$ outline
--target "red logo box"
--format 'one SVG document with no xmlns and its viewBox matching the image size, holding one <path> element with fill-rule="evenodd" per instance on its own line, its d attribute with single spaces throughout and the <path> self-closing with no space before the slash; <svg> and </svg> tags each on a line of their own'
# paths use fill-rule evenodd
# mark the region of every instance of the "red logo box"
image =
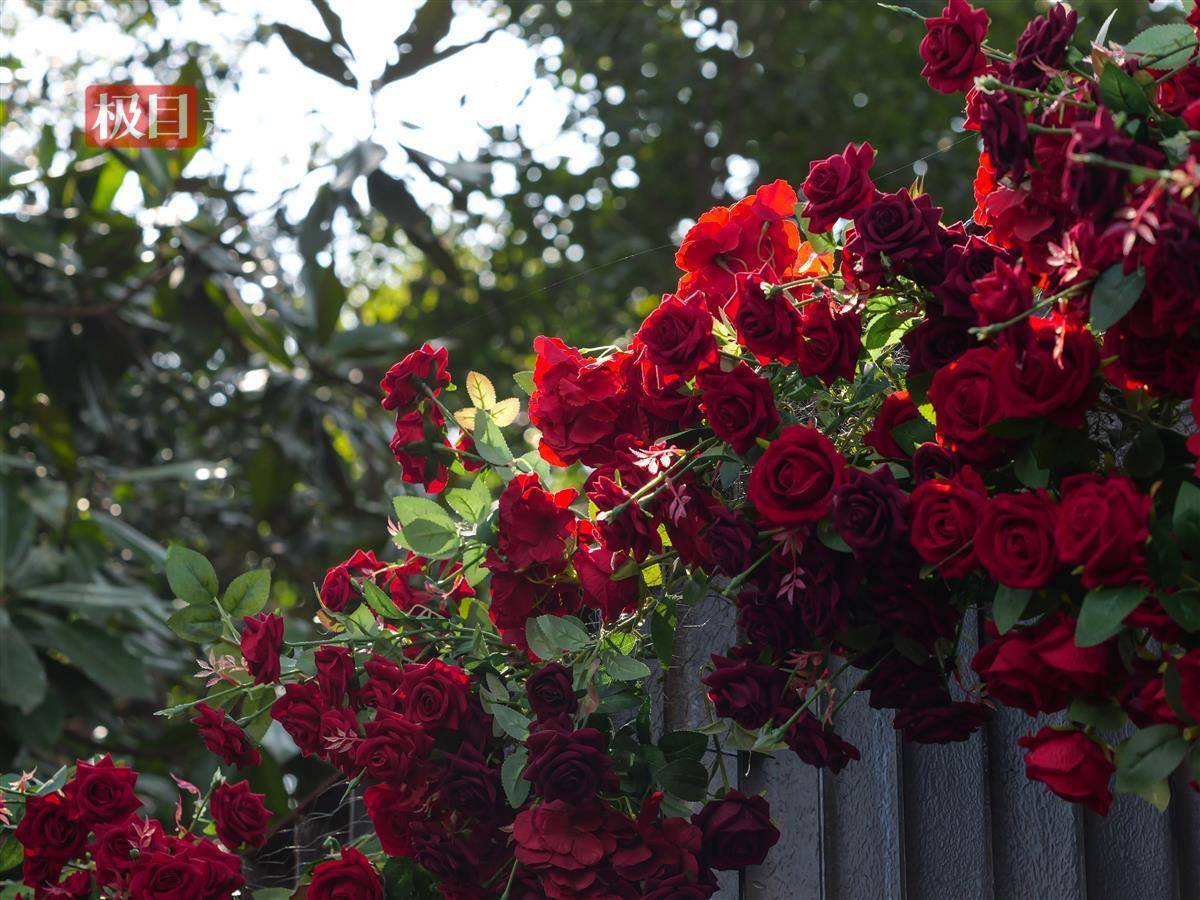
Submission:
<svg viewBox="0 0 1200 900">
<path fill-rule="evenodd" d="M 198 90 L 196 86 L 95 84 L 87 87 L 85 93 L 85 140 L 88 146 L 99 148 L 188 148 L 197 146 L 199 138 Z"/>
</svg>

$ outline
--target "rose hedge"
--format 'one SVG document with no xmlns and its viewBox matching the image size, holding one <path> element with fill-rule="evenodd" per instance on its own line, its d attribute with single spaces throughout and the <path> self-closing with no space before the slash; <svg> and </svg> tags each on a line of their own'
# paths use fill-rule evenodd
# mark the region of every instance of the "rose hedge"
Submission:
<svg viewBox="0 0 1200 900">
<path fill-rule="evenodd" d="M 837 711 L 858 691 L 910 742 L 965 741 L 1002 705 L 1064 719 L 1022 738 L 1028 775 L 1066 800 L 1106 814 L 1116 789 L 1166 807 L 1172 773 L 1200 764 L 1200 495 L 1197 473 L 1200 354 L 1200 72 L 1195 25 L 1155 26 L 1121 47 L 1099 38 L 1086 56 L 1072 44 L 1076 15 L 1061 3 L 1031 22 L 1011 55 L 986 45 L 987 13 L 955 0 L 925 25 L 923 74 L 936 91 L 966 91 L 966 123 L 982 140 L 974 219 L 949 225 L 921 186 L 883 194 L 872 181 L 873 148 L 864 144 L 811 164 L 800 198 L 783 180 L 700 217 L 675 255 L 682 277 L 626 345 L 584 352 L 549 336 L 536 339 L 536 368 L 521 375 L 538 450 L 515 456 L 503 431 L 525 413 L 475 372 L 464 380 L 468 404 L 452 404 L 447 351 L 427 345 L 394 366 L 382 381 L 383 407 L 397 417 L 391 449 L 411 492 L 394 499 L 396 562 L 363 550 L 328 571 L 319 589 L 324 641 L 288 642 L 279 616 L 265 613 L 267 573 L 244 574 L 223 591 L 204 557 L 173 547 L 167 577 L 184 604 L 171 623 L 182 636 L 209 646 L 206 695 L 163 711 L 189 717 L 228 771 L 258 765 L 263 732 L 274 721 L 299 749 L 361 784 L 376 833 L 314 868 L 309 897 L 379 897 L 437 886 L 446 898 L 710 897 L 717 872 L 761 863 L 780 836 L 766 801 L 729 788 L 726 754 L 787 751 L 836 773 L 860 755 L 837 731 Z M 175 832 L 139 817 L 134 773 L 105 758 L 43 782 L 24 776 L 7 795 L 28 883 L 39 896 L 222 897 L 243 884 L 234 850 L 264 843 L 272 814 L 236 775 L 219 776 L 176 823 Z M 646 682 L 654 665 L 670 666 L 674 633 L 688 606 L 715 592 L 736 605 L 740 639 L 703 674 L 713 716 L 704 727 L 655 735 Z M 981 614 L 987 639 L 962 672 L 959 651 L 966 613 Z"/>
</svg>

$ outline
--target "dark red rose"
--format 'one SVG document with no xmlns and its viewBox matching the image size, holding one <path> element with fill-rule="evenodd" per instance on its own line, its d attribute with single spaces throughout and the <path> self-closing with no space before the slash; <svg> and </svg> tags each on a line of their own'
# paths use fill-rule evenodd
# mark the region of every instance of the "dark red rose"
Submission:
<svg viewBox="0 0 1200 900">
<path fill-rule="evenodd" d="M 322 711 L 320 726 L 320 748 L 318 755 L 343 772 L 348 779 L 356 778 L 362 771 L 356 762 L 356 753 L 362 737 L 361 727 L 356 713 L 352 708 L 327 707 Z"/>
<path fill-rule="evenodd" d="M 1122 476 L 1103 477 L 1092 473 L 1066 477 L 1062 482 L 1057 537 L 1060 560 L 1069 566 L 1083 565 L 1083 585 L 1089 589 L 1102 585 L 1120 585 L 1145 578 L 1145 543 L 1149 535 L 1148 519 L 1152 504 L 1151 497 L 1141 493 L 1129 478 Z"/>
<path fill-rule="evenodd" d="M 161 851 L 151 851 L 138 857 L 133 869 L 130 885 L 130 896 L 146 900 L 190 900 L 207 896 L 209 869 L 204 860 L 189 854 L 173 854 Z"/>
<path fill-rule="evenodd" d="M 955 361 L 935 372 L 927 394 L 935 410 L 937 441 L 952 450 L 968 464 L 989 464 L 1004 452 L 1005 445 L 1003 441 L 989 433 L 986 428 L 1000 420 L 999 401 L 992 381 L 997 351 L 986 347 L 979 347 L 968 351 Z"/>
<path fill-rule="evenodd" d="M 735 277 L 735 291 L 725 309 L 726 316 L 733 325 L 740 343 L 753 353 L 761 364 L 773 361 L 791 361 L 799 350 L 801 321 L 800 313 L 789 296 L 782 291 L 776 291 L 767 297 L 762 285 L 781 281 L 770 268 L 757 271 L 740 273 Z"/>
<path fill-rule="evenodd" d="M 636 823 L 636 838 L 624 843 L 613 856 L 612 864 L 618 875 L 630 882 L 658 881 L 681 875 L 689 882 L 694 882 L 700 874 L 698 858 L 701 852 L 702 835 L 698 828 L 686 820 L 678 817 L 660 818 L 663 795 L 656 792 L 644 801 Z"/>
<path fill-rule="evenodd" d="M 696 881 L 691 881 L 684 875 L 675 875 L 666 879 L 645 882 L 640 900 L 709 900 L 717 890 L 718 884 L 715 878 L 703 877 Z M 703 873 L 710 876 L 712 873 Z"/>
<path fill-rule="evenodd" d="M 997 179 L 1008 176 L 1015 185 L 1019 184 L 1027 173 L 1032 156 L 1033 144 L 1030 138 L 1027 118 L 1021 97 L 1010 92 L 1000 90 L 981 96 L 979 113 L 981 138 Z"/>
<path fill-rule="evenodd" d="M 783 740 L 802 762 L 818 768 L 827 768 L 835 775 L 851 761 L 860 759 L 860 750 L 837 734 L 828 724 L 824 724 L 809 711 L 804 711 L 789 727 Z M 775 714 L 776 723 L 781 725 L 790 719 L 795 711 L 785 706 L 778 709 Z"/>
<path fill-rule="evenodd" d="M 567 541 L 572 532 L 576 516 L 570 507 L 577 495 L 574 490 L 566 489 L 553 494 L 543 489 L 538 474 L 515 474 L 499 498 L 499 548 L 512 565 L 521 570 L 540 565 L 561 568 Z"/>
<path fill-rule="evenodd" d="M 804 377 L 817 376 L 828 386 L 838 379 L 853 380 L 861 347 L 861 316 L 850 308 L 835 309 L 832 303 L 822 299 L 807 301 L 801 310 L 800 342 L 796 355 L 796 366 Z"/>
<path fill-rule="evenodd" d="M 936 478 L 953 478 L 962 468 L 953 453 L 933 442 L 926 442 L 917 446 L 913 454 L 913 479 L 918 485 Z"/>
<path fill-rule="evenodd" d="M 414 822 L 411 831 L 412 855 L 417 864 L 436 877 L 451 890 L 443 890 L 443 896 L 450 900 L 460 896 L 479 897 L 480 893 L 473 890 L 462 895 L 453 892 L 451 886 L 477 887 L 482 880 L 479 871 L 481 861 L 473 844 L 456 834 L 449 833 L 443 824 L 422 819 Z"/>
<path fill-rule="evenodd" d="M 450 376 L 447 370 L 448 356 L 446 349 L 441 347 L 435 349 L 428 342 L 391 367 L 380 382 L 380 389 L 385 394 L 382 404 L 385 409 L 394 410 L 410 408 L 426 397 L 423 387 L 427 387 L 435 394 L 440 393 L 441 389 L 450 383 Z"/>
<path fill-rule="evenodd" d="M 646 318 L 637 333 L 636 340 L 643 348 L 643 366 L 656 370 L 658 383 L 674 379 L 687 381 L 701 368 L 715 361 L 717 354 L 716 343 L 712 331 L 714 319 L 701 298 L 696 295 L 686 299 L 666 294 L 659 306 Z M 647 376 L 645 381 L 656 384 L 655 378 Z"/>
<path fill-rule="evenodd" d="M 745 363 L 739 362 L 730 372 L 723 372 L 718 369 L 711 369 L 700 373 L 696 383 L 702 394 L 702 404 L 711 429 L 716 436 L 732 446 L 737 453 L 744 454 L 755 445 L 756 438 L 765 436 L 775 430 L 780 422 L 770 382 L 757 374 Z"/>
<path fill-rule="evenodd" d="M 1180 692 L 1180 697 L 1183 709 L 1194 721 L 1200 722 L 1200 649 L 1193 649 L 1176 660 L 1175 666 L 1179 676 Z"/>
<path fill-rule="evenodd" d="M 587 358 L 558 339 L 538 336 L 533 342 L 537 358 L 533 376 L 535 388 L 529 403 L 530 420 L 542 433 L 539 451 L 551 464 L 564 466 L 584 458 L 594 463 L 607 456 L 625 410 L 624 380 L 621 376 L 622 358 L 617 354 L 601 362 Z"/>
<path fill-rule="evenodd" d="M 598 511 L 606 512 L 621 508 L 621 512 L 614 516 L 608 516 L 597 523 L 604 546 L 612 550 L 626 550 L 640 563 L 652 553 L 662 552 L 662 542 L 655 523 L 626 488 L 597 471 L 589 479 L 587 485 L 587 496 L 596 506 Z"/>
<path fill-rule="evenodd" d="M 1156 724 L 1168 724 L 1181 728 L 1187 727 L 1173 709 L 1167 697 L 1164 678 L 1159 672 L 1159 662 L 1135 658 L 1133 666 L 1116 697 L 1136 727 L 1143 728 Z"/>
<path fill-rule="evenodd" d="M 90 825 L 123 821 L 141 807 L 142 803 L 135 795 L 134 790 L 139 774 L 128 767 L 114 765 L 110 755 L 106 755 L 95 764 L 77 760 L 75 776 L 64 786 L 63 791 L 72 808 L 72 814 L 85 824 Z"/>
<path fill-rule="evenodd" d="M 975 77 L 986 71 L 987 63 L 982 47 L 989 25 L 989 18 L 985 10 L 973 8 L 966 0 L 950 0 L 941 15 L 925 19 L 926 34 L 920 44 L 920 55 L 925 64 L 921 74 L 934 89 L 942 93 L 965 92 L 973 86 Z"/>
<path fill-rule="evenodd" d="M 280 674 L 280 663 L 279 659 L 284 633 L 284 621 L 279 615 L 260 613 L 255 616 L 243 616 L 244 626 L 240 643 L 243 659 L 248 671 L 252 676 L 255 684 L 265 684 L 278 682 Z"/>
<path fill-rule="evenodd" d="M 1094 376 L 1100 364 L 1100 351 L 1093 336 L 1081 327 L 1068 325 L 1063 319 L 1027 319 L 1028 330 L 1024 339 L 1005 342 L 995 355 L 995 390 L 1003 416 L 1007 418 L 1045 418 L 1065 428 L 1078 428 L 1084 424 L 1084 415 L 1095 399 L 1098 389 Z"/>
<path fill-rule="evenodd" d="M 748 797 L 735 790 L 729 790 L 722 799 L 709 801 L 691 821 L 701 829 L 703 856 L 706 865 L 716 870 L 736 870 L 762 863 L 769 849 L 779 841 L 780 833 L 771 823 L 768 801 L 758 796 Z"/>
<path fill-rule="evenodd" d="M 424 816 L 424 810 L 427 803 L 426 787 L 424 783 L 376 783 L 366 790 L 364 798 L 368 813 L 383 850 L 388 856 L 399 857 L 411 855 L 411 826 L 415 820 Z"/>
<path fill-rule="evenodd" d="M 1072 697 L 1107 696 L 1120 665 L 1112 641 L 1085 648 L 1078 647 L 1073 640 L 1077 621 L 1061 611 L 1031 626 L 1019 626 L 1002 636 L 996 637 L 978 651 L 971 665 L 987 685 L 988 692 L 1006 705 L 1021 708 L 1029 714 L 1056 712 L 1066 707 Z"/>
<path fill-rule="evenodd" d="M 737 661 L 713 654 L 714 671 L 700 680 L 707 687 L 707 696 L 718 716 L 732 719 L 744 728 L 754 730 L 766 723 L 779 703 L 786 678 L 783 673 L 774 667 L 746 661 Z"/>
<path fill-rule="evenodd" d="M 794 607 L 767 591 L 753 588 L 741 592 L 737 597 L 738 611 L 737 622 L 738 630 L 745 642 L 756 650 L 769 649 L 775 656 L 790 652 L 795 644 L 799 643 L 800 638 L 796 628 Z"/>
<path fill-rule="evenodd" d="M 848 479 L 835 491 L 832 520 L 834 527 L 856 556 L 868 556 L 879 553 L 894 545 L 905 536 L 908 526 L 908 497 L 898 485 L 890 469 L 883 465 L 869 474 L 857 469 L 848 470 Z"/>
<path fill-rule="evenodd" d="M 760 553 L 757 549 L 758 529 L 740 514 L 729 509 L 719 502 L 714 502 L 709 508 L 711 523 L 703 535 L 711 562 L 710 569 L 732 578 L 738 576 L 749 568 Z"/>
<path fill-rule="evenodd" d="M 975 235 L 968 235 L 962 242 L 951 245 L 945 253 L 943 280 L 933 288 L 935 296 L 941 301 L 944 314 L 955 318 L 975 318 L 975 311 L 970 302 L 971 295 L 977 291 L 976 283 L 990 275 L 997 261 L 1010 259 L 1010 254 L 1002 248 Z"/>
<path fill-rule="evenodd" d="M 202 739 L 208 749 L 223 760 L 226 765 L 234 765 L 240 768 L 255 766 L 261 763 L 261 753 L 251 745 L 244 731 L 224 711 L 215 709 L 202 702 L 195 706 L 196 716 L 191 721 L 196 725 Z"/>
<path fill-rule="evenodd" d="M 1045 726 L 1036 735 L 1019 738 L 1018 744 L 1027 749 L 1025 760 L 1027 777 L 1031 780 L 1043 782 L 1053 793 L 1071 802 L 1084 804 L 1087 808 L 1100 815 L 1106 815 L 1113 799 L 1109 786 L 1115 767 L 1103 747 L 1084 733 Z"/>
<path fill-rule="evenodd" d="M 228 847 L 235 849 L 243 844 L 259 848 L 265 843 L 268 823 L 272 814 L 264 804 L 265 795 L 251 792 L 249 783 L 244 780 L 235 784 L 223 783 L 217 786 L 211 797 L 210 808 L 220 840 Z"/>
<path fill-rule="evenodd" d="M 1190 398 L 1200 369 L 1200 340 L 1193 336 L 1157 332 L 1146 323 L 1152 313 L 1144 304 L 1140 304 L 1105 332 L 1102 354 L 1105 358 L 1115 356 L 1117 360 L 1104 367 L 1104 376 L 1121 389 L 1130 391 L 1144 388 L 1156 396 L 1171 395 Z"/>
<path fill-rule="evenodd" d="M 573 804 L 580 804 L 595 797 L 599 793 L 613 792 L 619 786 L 612 762 L 605 751 L 603 734 L 595 728 L 586 728 L 571 732 L 544 730 L 531 734 L 526 742 L 530 760 L 522 776 L 532 783 L 534 791 L 546 801 L 560 800 Z"/>
<path fill-rule="evenodd" d="M 845 480 L 845 462 L 831 440 L 812 427 L 796 425 L 784 428 L 753 467 L 748 482 L 748 498 L 761 518 L 770 525 L 792 527 L 811 523 L 825 516 L 831 508 L 833 493 Z"/>
<path fill-rule="evenodd" d="M 320 728 L 323 706 L 319 690 L 315 682 L 289 683 L 284 686 L 285 693 L 273 703 L 270 714 L 272 718 L 279 722 L 296 744 L 301 753 L 306 756 L 319 752 L 323 749 L 320 738 Z"/>
<path fill-rule="evenodd" d="M 136 858 L 152 850 L 166 850 L 167 844 L 161 825 L 157 820 L 131 817 L 125 821 L 115 824 L 96 826 L 94 840 L 86 847 L 96 864 L 96 871 L 99 882 L 107 885 L 126 880 Z"/>
<path fill-rule="evenodd" d="M 977 320 L 980 325 L 996 324 L 1008 321 L 1029 310 L 1033 302 L 1031 281 L 1021 264 L 1011 265 L 1002 258 L 997 258 L 991 272 L 977 281 L 970 297 L 970 304 L 977 316 Z"/>
<path fill-rule="evenodd" d="M 366 736 L 356 749 L 356 762 L 374 779 L 399 783 L 407 782 L 420 763 L 428 757 L 433 745 L 433 738 L 421 727 L 398 713 L 385 709 L 378 709 L 375 718 L 364 725 Z"/>
<path fill-rule="evenodd" d="M 356 671 L 352 652 L 347 646 L 327 644 L 318 647 L 314 654 L 314 662 L 316 670 L 316 680 L 325 706 L 340 707 L 345 705 L 347 696 L 353 694 Z"/>
<path fill-rule="evenodd" d="M 892 434 L 894 428 L 908 421 L 915 419 L 919 414 L 915 405 L 911 400 L 908 391 L 897 391 L 886 396 L 870 430 L 864 437 L 864 443 L 874 449 L 880 456 L 888 458 L 903 458 L 907 456 L 896 442 Z"/>
<path fill-rule="evenodd" d="M 936 478 L 919 484 L 911 495 L 911 517 L 910 542 L 923 561 L 937 566 L 938 576 L 944 578 L 960 578 L 970 573 L 978 563 L 973 543 L 980 513 L 987 501 L 986 489 L 981 478 L 968 466 L 952 478 Z"/>
<path fill-rule="evenodd" d="M 499 769 L 489 764 L 481 750 L 469 744 L 462 744 L 457 752 L 444 754 L 441 759 L 441 781 L 439 800 L 451 809 L 481 819 L 493 814 L 499 804 L 504 805 Z"/>
<path fill-rule="evenodd" d="M 324 861 L 314 868 L 312 881 L 308 888 L 307 900 L 382 900 L 384 895 L 382 882 L 370 860 L 359 851 L 351 847 L 343 847 L 340 859 Z"/>
<path fill-rule="evenodd" d="M 808 176 L 801 187 L 806 201 L 801 215 L 809 220 L 809 230 L 818 234 L 830 230 L 838 219 L 853 219 L 864 211 L 877 191 L 868 173 L 876 152 L 868 142 L 857 147 L 848 142 L 843 152 L 819 161 L 810 162 Z"/>
<path fill-rule="evenodd" d="M 977 343 L 968 330 L 974 324 L 972 319 L 937 316 L 922 321 L 903 336 L 901 342 L 909 354 L 908 376 L 938 371 L 956 360 Z"/>
<path fill-rule="evenodd" d="M 601 884 L 606 862 L 617 848 L 614 820 L 627 826 L 628 822 L 612 809 L 599 802 L 592 802 L 579 806 L 562 801 L 549 801 L 517 813 L 513 826 L 516 858 L 520 864 L 537 872 L 549 900 L 574 900 Z"/>
<path fill-rule="evenodd" d="M 92 896 L 92 872 L 85 870 L 75 872 L 47 891 L 39 896 L 46 896 L 56 898 L 56 900 L 89 900 Z"/>
<path fill-rule="evenodd" d="M 914 200 L 906 187 L 894 193 L 878 195 L 854 221 L 855 235 L 847 249 L 852 253 L 862 256 L 883 255 L 894 265 L 938 255 L 942 250 L 938 227 L 942 209 L 934 206 L 930 197 L 924 194 Z"/>
<path fill-rule="evenodd" d="M 991 719 L 992 709 L 979 702 L 953 702 L 945 686 L 940 685 L 914 693 L 907 698 L 905 705 L 898 710 L 893 721 L 893 727 L 902 733 L 903 739 L 908 742 L 931 744 L 944 744 L 964 741 Z"/>
<path fill-rule="evenodd" d="M 78 857 L 82 851 L 89 827 L 73 815 L 74 810 L 69 802 L 62 794 L 53 793 L 27 797 L 24 816 L 15 831 L 15 836 L 25 849 L 26 856 L 36 856 L 62 862 Z"/>
<path fill-rule="evenodd" d="M 402 689 L 405 716 L 411 721 L 426 728 L 457 729 L 466 716 L 470 692 L 470 679 L 466 672 L 457 666 L 448 665 L 440 660 L 434 659 L 422 664 L 405 667 Z"/>
<path fill-rule="evenodd" d="M 239 857 L 223 850 L 214 842 L 205 838 L 197 838 L 187 835 L 183 839 L 172 842 L 174 858 L 192 861 L 202 870 L 204 885 L 199 895 L 200 900 L 224 900 L 246 886 Z M 130 896 L 141 897 L 135 890 Z M 188 897 L 197 895 L 184 895 Z"/>
<path fill-rule="evenodd" d="M 820 641 L 831 639 L 834 633 L 847 625 L 847 605 L 857 589 L 860 567 L 843 554 L 835 554 L 817 541 L 809 541 L 787 580 L 787 584 L 772 585 L 794 605 L 803 628 Z"/>
<path fill-rule="evenodd" d="M 1040 88 L 1050 80 L 1052 70 L 1062 68 L 1070 40 L 1075 31 L 1078 15 L 1076 11 L 1061 4 L 1055 4 L 1046 13 L 1031 20 L 1018 40 L 1011 69 L 1011 83 L 1028 88 Z"/>
<path fill-rule="evenodd" d="M 622 612 L 632 611 L 637 605 L 639 581 L 630 565 L 631 561 L 626 554 L 609 550 L 602 546 L 588 550 L 580 550 L 575 553 L 573 560 L 583 594 L 583 604 L 599 610 L 604 621 L 613 622 L 619 618 Z"/>
<path fill-rule="evenodd" d="M 564 714 L 572 715 L 578 710 L 578 701 L 574 691 L 571 671 L 558 663 L 552 662 L 544 665 L 529 676 L 526 683 L 526 690 L 531 710 L 539 719 Z"/>
<path fill-rule="evenodd" d="M 975 535 L 975 547 L 979 560 L 993 579 L 1009 587 L 1034 589 L 1046 585 L 1057 571 L 1058 563 L 1055 545 L 1058 514 L 1057 505 L 1044 490 L 1017 494 L 1002 494 L 990 499 L 981 512 Z"/>
<path fill-rule="evenodd" d="M 1072 126 L 1073 134 L 1067 148 L 1067 158 L 1063 172 L 1063 198 L 1077 215 L 1099 220 L 1123 204 L 1130 173 L 1123 169 L 1106 165 L 1097 165 L 1077 160 L 1077 156 L 1096 155 L 1115 162 L 1155 167 L 1164 160 L 1160 151 L 1140 144 L 1116 126 L 1110 110 L 1100 107 L 1093 118 L 1077 120 Z"/>
</svg>

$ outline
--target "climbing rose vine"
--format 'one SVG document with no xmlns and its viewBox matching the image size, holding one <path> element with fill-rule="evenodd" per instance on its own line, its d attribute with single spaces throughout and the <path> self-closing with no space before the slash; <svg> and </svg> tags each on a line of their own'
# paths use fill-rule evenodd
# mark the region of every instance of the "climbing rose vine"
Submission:
<svg viewBox="0 0 1200 900">
<path fill-rule="evenodd" d="M 1077 15 L 1062 3 L 1030 22 L 1011 54 L 987 45 L 987 12 L 956 0 L 925 24 L 922 73 L 936 91 L 965 93 L 965 122 L 982 144 L 972 220 L 948 224 L 922 185 L 885 192 L 866 143 L 812 163 L 798 192 L 782 179 L 700 217 L 677 250 L 678 283 L 625 341 L 586 351 L 540 336 L 533 370 L 516 375 L 529 400 L 505 399 L 477 372 L 455 385 L 446 348 L 426 345 L 391 367 L 380 384 L 402 482 L 390 531 L 399 554 L 362 550 L 327 571 L 318 589 L 325 639 L 292 643 L 267 603 L 267 573 L 245 574 L 223 590 L 201 555 L 172 547 L 166 573 L 183 606 L 172 627 L 210 649 L 204 695 L 163 711 L 190 719 L 225 768 L 172 827 L 139 817 L 135 773 L 105 758 L 44 782 L 26 777 L 6 798 L 37 896 L 223 897 L 243 884 L 231 851 L 263 844 L 274 815 L 239 777 L 263 758 L 258 743 L 271 723 L 362 791 L 375 832 L 314 867 L 309 898 L 396 897 L 435 884 L 446 898 L 708 898 L 717 874 L 761 863 L 781 836 L 765 799 L 736 791 L 730 755 L 787 752 L 836 774 L 860 755 L 838 732 L 839 710 L 858 693 L 910 743 L 965 741 L 1002 706 L 1059 717 L 1021 737 L 1028 776 L 1066 800 L 1106 814 L 1118 790 L 1163 808 L 1200 762 L 1200 495 L 1197 476 L 1200 351 L 1200 79 L 1194 11 L 1188 24 L 1154 26 L 1122 47 L 1100 37 L 1084 52 L 1073 43 Z M 687 730 L 665 730 L 650 700 L 650 682 L 680 663 L 672 643 L 688 608 L 717 595 L 736 607 L 737 633 L 699 672 L 711 716 Z M 534 428 L 536 451 L 514 452 L 515 424 Z"/>
</svg>

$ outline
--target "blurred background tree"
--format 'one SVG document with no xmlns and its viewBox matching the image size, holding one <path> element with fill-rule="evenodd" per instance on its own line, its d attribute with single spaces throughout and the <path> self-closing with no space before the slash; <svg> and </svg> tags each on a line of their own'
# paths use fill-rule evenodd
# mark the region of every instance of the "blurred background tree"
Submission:
<svg viewBox="0 0 1200 900">
<path fill-rule="evenodd" d="M 425 339 L 448 344 L 456 374 L 482 370 L 503 386 L 528 362 L 533 336 L 551 332 L 585 344 L 616 339 L 674 284 L 673 249 L 693 217 L 779 176 L 799 185 L 811 160 L 839 151 L 849 140 L 873 142 L 880 186 L 894 190 L 920 176 L 954 217 L 969 215 L 976 147 L 961 131 L 961 97 L 935 95 L 919 76 L 920 24 L 857 0 L 768 3 L 754 0 L 396 4 L 396 8 L 326 0 L 244 3 L 10 2 L 3 7 L 0 58 L 0 536 L 0 756 L 10 766 L 56 763 L 112 748 L 151 773 L 184 768 L 195 747 L 187 728 L 168 730 L 150 714 L 166 696 L 193 697 L 200 688 L 167 623 L 173 609 L 161 571 L 164 544 L 177 541 L 208 553 L 225 582 L 248 566 L 274 569 L 272 606 L 296 609 L 288 627 L 303 631 L 315 609 L 313 583 L 356 546 L 380 548 L 394 468 L 386 447 L 392 423 L 377 405 L 376 383 L 387 366 Z M 95 151 L 80 131 L 82 86 L 92 82 L 196 83 L 215 106 L 214 127 L 241 100 L 254 61 L 280 93 L 311 89 L 320 138 L 274 132 L 234 135 L 253 150 L 237 161 L 209 151 Z M 512 118 L 477 123 L 450 154 L 430 153 L 429 125 L 409 122 L 388 99 L 454 86 L 465 110 L 472 93 L 513 74 L 487 68 L 512 59 L 533 60 Z M 1175 6 L 1082 1 L 1079 40 L 1092 37 L 1115 5 L 1115 38 L 1181 15 Z M 988 2 L 994 45 L 1008 47 L 1041 2 Z M 264 197 L 253 176 L 272 174 L 271 147 L 302 157 L 302 178 Z M 521 108 L 550 95 L 563 110 L 547 132 L 516 126 Z M 282 749 L 268 789 L 278 797 L 286 773 L 303 774 L 303 763 Z M 79 35 L 85 49 L 61 53 L 40 35 Z M 365 45 L 395 19 L 382 56 Z M 912 0 L 919 13 L 937 14 L 941 0 Z M 348 108 L 361 114 L 350 134 L 339 128 Z M 486 55 L 501 44 L 526 56 Z"/>
</svg>

